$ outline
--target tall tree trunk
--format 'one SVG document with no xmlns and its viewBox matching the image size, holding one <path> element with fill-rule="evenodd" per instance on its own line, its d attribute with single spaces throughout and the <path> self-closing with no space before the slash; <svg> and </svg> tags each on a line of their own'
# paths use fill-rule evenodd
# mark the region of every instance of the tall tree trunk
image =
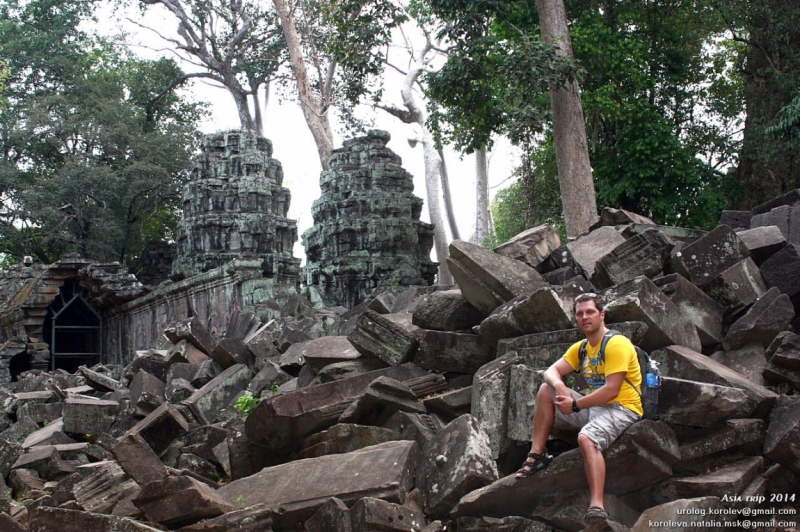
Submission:
<svg viewBox="0 0 800 532">
<path fill-rule="evenodd" d="M 247 94 L 242 90 L 231 85 L 227 87 L 235 102 L 242 129 L 253 131 L 256 129 L 248 107 Z"/>
<path fill-rule="evenodd" d="M 578 83 L 574 81 L 564 85 L 551 84 L 549 89 L 553 114 L 553 128 L 561 195 L 563 204 L 567 236 L 573 238 L 582 235 L 597 219 L 597 206 L 587 142 L 585 125 Z M 557 45 L 557 54 L 569 58 L 573 57 L 563 0 L 537 0 L 537 9 L 539 13 L 543 41 Z"/>
<path fill-rule="evenodd" d="M 476 189 L 476 221 L 474 239 L 476 244 L 481 245 L 489 235 L 489 215 L 488 182 L 487 153 L 485 147 L 475 151 Z"/>
<path fill-rule="evenodd" d="M 254 122 L 256 134 L 260 136 L 263 135 L 263 118 L 262 109 L 259 100 L 258 91 L 258 87 L 252 92 L 252 96 L 254 111 Z"/>
<path fill-rule="evenodd" d="M 411 115 L 411 119 L 420 126 L 422 133 L 427 201 L 430 220 L 434 227 L 434 244 L 438 264 L 438 283 L 444 285 L 453 284 L 454 281 L 446 262 L 448 255 L 448 246 L 441 213 L 439 199 L 439 183 L 441 178 L 442 160 L 437 152 L 433 138 L 425 125 L 425 116 L 424 109 L 415 98 L 413 91 L 414 84 L 423 72 L 425 61 L 425 56 L 431 47 L 429 42 L 417 52 L 413 59 L 413 63 L 403 82 L 401 90 L 401 95 L 405 106 Z"/>
<path fill-rule="evenodd" d="M 446 164 L 443 152 L 441 149 L 437 149 L 437 153 L 441 161 L 441 174 L 442 192 L 445 208 L 445 213 L 451 233 L 452 239 L 457 240 L 461 239 L 460 234 L 455 217 L 449 183 L 449 178 Z"/>
<path fill-rule="evenodd" d="M 315 97 L 313 89 L 310 83 L 297 30 L 292 18 L 285 0 L 273 0 L 277 12 L 280 19 L 290 58 L 291 65 L 298 92 L 298 98 L 307 124 L 316 144 L 322 168 L 326 171 L 329 167 L 329 157 L 333 147 L 333 137 L 327 113 L 327 109 L 322 101 Z"/>
</svg>

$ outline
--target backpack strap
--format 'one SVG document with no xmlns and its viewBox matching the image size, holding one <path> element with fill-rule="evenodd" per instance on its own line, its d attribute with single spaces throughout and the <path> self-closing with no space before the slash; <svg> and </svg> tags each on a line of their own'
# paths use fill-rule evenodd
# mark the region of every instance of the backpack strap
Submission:
<svg viewBox="0 0 800 532">
<path fill-rule="evenodd" d="M 610 329 L 603 337 L 598 354 L 598 357 L 603 363 L 605 359 L 605 349 L 608 342 L 613 336 L 618 335 L 623 333 L 613 329 Z M 581 344 L 579 351 L 579 373 L 582 368 L 585 358 L 586 360 L 588 339 L 585 339 Z M 630 385 L 639 396 L 642 399 L 642 393 L 625 375 L 624 381 Z M 642 383 L 645 379 L 645 376 L 641 367 L 640 368 L 640 372 L 642 376 Z M 637 354 L 637 364 L 638 362 L 638 352 Z"/>
</svg>

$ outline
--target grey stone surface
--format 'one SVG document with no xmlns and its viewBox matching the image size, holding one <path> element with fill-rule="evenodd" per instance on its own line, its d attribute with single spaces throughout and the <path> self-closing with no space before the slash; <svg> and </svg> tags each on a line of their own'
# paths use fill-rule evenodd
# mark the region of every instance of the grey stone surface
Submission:
<svg viewBox="0 0 800 532">
<path fill-rule="evenodd" d="M 672 274 L 654 280 L 655 284 L 664 292 L 677 307 L 681 314 L 689 319 L 695 326 L 701 342 L 702 346 L 710 346 L 720 343 L 722 336 L 723 309 L 721 305 L 679 274 Z"/>
<path fill-rule="evenodd" d="M 514 353 L 510 353 L 483 366 L 475 373 L 472 388 L 471 414 L 480 421 L 489 437 L 489 445 L 493 458 L 497 459 L 501 453 L 507 450 L 511 443 L 508 439 L 508 409 L 510 376 L 513 366 L 522 362 L 522 358 Z"/>
<path fill-rule="evenodd" d="M 538 391 L 540 387 L 544 382 L 543 371 L 534 369 L 521 364 L 511 366 L 510 374 L 508 404 L 508 426 L 507 435 L 510 440 L 517 442 L 530 442 L 532 437 L 533 423 Z"/>
<path fill-rule="evenodd" d="M 329 429 L 310 436 L 298 443 L 300 449 L 296 454 L 296 459 L 314 458 L 331 454 L 341 454 L 353 451 L 392 440 L 393 431 L 389 428 L 343 423 L 339 423 Z"/>
<path fill-rule="evenodd" d="M 751 343 L 737 349 L 733 349 L 729 351 L 717 351 L 710 356 L 711 359 L 724 365 L 745 377 L 750 381 L 764 387 L 766 383 L 763 377 L 763 372 L 767 363 L 764 353 L 764 349 L 761 343 Z"/>
<path fill-rule="evenodd" d="M 448 290 L 435 292 L 424 297 L 413 312 L 413 324 L 425 329 L 443 331 L 460 331 L 469 329 L 481 322 L 486 317 L 469 303 L 463 296 L 460 290 Z"/>
<path fill-rule="evenodd" d="M 723 306 L 726 317 L 734 315 L 752 304 L 767 291 L 768 287 L 765 283 L 760 271 L 751 258 L 748 258 L 735 264 L 721 273 L 704 287 L 704 291 Z"/>
<path fill-rule="evenodd" d="M 760 419 L 730 419 L 722 426 L 711 429 L 694 430 L 682 436 L 680 443 L 680 451 L 681 461 L 673 465 L 674 472 L 684 476 L 689 476 L 708 472 L 741 457 L 760 453 L 764 442 L 766 431 L 766 423 Z"/>
<path fill-rule="evenodd" d="M 524 263 L 491 252 L 480 246 L 457 240 L 451 243 L 449 247 L 450 256 L 448 263 L 465 299 L 483 314 L 488 315 L 498 306 L 520 295 L 531 293 L 547 284 L 537 271 Z"/>
<path fill-rule="evenodd" d="M 201 145 L 201 151 L 193 160 L 190 180 L 184 188 L 183 216 L 177 231 L 178 258 L 173 264 L 173 273 L 186 276 L 216 268 L 234 259 L 261 261 L 264 273 L 278 282 L 292 285 L 297 282 L 300 260 L 292 257 L 292 248 L 297 239 L 296 221 L 286 218 L 291 198 L 290 191 L 282 186 L 283 174 L 280 162 L 272 158 L 272 145 L 269 140 L 247 131 L 235 130 L 206 135 Z"/>
<path fill-rule="evenodd" d="M 418 338 L 407 328 L 400 326 L 385 315 L 378 314 L 367 308 L 359 318 L 355 330 L 346 337 L 350 343 L 360 352 L 366 355 L 378 358 L 388 364 L 394 366 L 408 361 L 414 354 L 418 346 Z"/>
<path fill-rule="evenodd" d="M 425 524 L 425 518 L 421 511 L 394 503 L 371 497 L 364 497 L 355 504 L 350 512 L 352 527 L 352 532 L 371 532 L 377 530 L 389 532 L 418 532 Z"/>
<path fill-rule="evenodd" d="M 299 350 L 303 361 L 307 364 L 311 370 L 315 375 L 325 366 L 335 363 L 355 360 L 363 356 L 355 348 L 345 336 L 327 336 L 305 342 L 301 344 L 294 344 L 289 350 Z"/>
<path fill-rule="evenodd" d="M 652 278 L 663 270 L 664 265 L 669 259 L 674 244 L 671 239 L 656 229 L 649 229 L 641 233 L 631 237 L 614 248 L 596 262 L 592 282 L 597 289 L 604 289 L 642 275 Z"/>
<path fill-rule="evenodd" d="M 90 512 L 111 514 L 117 505 L 133 499 L 139 494 L 140 488 L 138 484 L 127 476 L 119 465 L 113 462 L 96 463 L 93 472 L 74 486 L 73 493 L 76 501 L 80 508 Z"/>
<path fill-rule="evenodd" d="M 208 485 L 186 475 L 175 475 L 167 477 L 160 481 L 152 482 L 143 487 L 140 494 L 133 502 L 143 513 L 148 520 L 170 527 L 178 527 L 194 523 L 203 519 L 216 517 L 235 510 L 235 503 L 226 501 Z"/>
<path fill-rule="evenodd" d="M 366 300 L 378 287 L 432 285 L 438 266 L 429 259 L 433 243 L 433 226 L 419 220 L 424 200 L 413 195 L 412 175 L 402 168 L 400 157 L 386 146 L 391 136 L 385 131 L 371 130 L 365 136 L 345 141 L 343 147 L 332 150 L 330 157 L 330 168 L 320 174 L 321 195 L 312 206 L 313 227 L 302 234 L 307 260 L 303 273 L 304 281 L 312 300 L 331 306 L 338 305 L 351 308 Z"/>
<path fill-rule="evenodd" d="M 430 371 L 471 374 L 478 370 L 481 366 L 495 358 L 495 349 L 490 345 L 479 335 L 461 333 L 437 331 L 426 331 L 422 338 L 414 361 L 417 366 Z"/>
<path fill-rule="evenodd" d="M 115 401 L 110 401 L 86 399 L 69 399 L 64 400 L 63 430 L 68 433 L 85 434 L 98 434 L 109 432 L 119 409 L 119 403 Z"/>
<path fill-rule="evenodd" d="M 419 484 L 426 513 L 434 518 L 446 517 L 451 509 L 463 495 L 489 484 L 499 477 L 489 444 L 488 436 L 478 420 L 467 413 L 454 420 L 438 433 L 423 450 L 423 459 Z"/>
<path fill-rule="evenodd" d="M 165 329 L 164 334 L 174 344 L 178 344 L 181 340 L 185 340 L 208 356 L 214 349 L 216 345 L 216 341 L 199 319 L 196 316 L 173 323 Z"/>
<path fill-rule="evenodd" d="M 493 250 L 495 253 L 521 261 L 535 267 L 542 263 L 551 253 L 561 245 L 560 237 L 557 228 L 544 224 L 526 230 L 516 235 Z"/>
<path fill-rule="evenodd" d="M 779 463 L 796 474 L 800 474 L 800 450 L 796 444 L 800 439 L 800 399 L 796 396 L 783 396 L 778 401 L 769 418 L 769 423 L 763 449 L 765 456 Z"/>
<path fill-rule="evenodd" d="M 165 393 L 166 387 L 164 382 L 148 372 L 144 370 L 140 370 L 136 374 L 130 384 L 130 395 L 131 403 L 136 410 L 136 415 L 145 416 L 165 401 L 166 397 Z"/>
<path fill-rule="evenodd" d="M 150 482 L 161 480 L 167 476 L 167 469 L 161 461 L 158 456 L 141 436 L 136 434 L 129 434 L 121 439 L 111 450 L 115 458 L 126 474 L 135 480 L 142 487 Z"/>
<path fill-rule="evenodd" d="M 663 377 L 661 389 L 659 395 L 659 414 L 662 421 L 678 425 L 711 427 L 723 424 L 746 406 L 748 398 L 744 391 L 736 388 L 692 381 L 670 377 Z"/>
<path fill-rule="evenodd" d="M 743 390 L 750 400 L 737 417 L 766 417 L 778 398 L 777 394 L 750 381 L 745 377 L 722 364 L 702 354 L 682 346 L 671 346 L 651 353 L 651 357 L 660 364 L 659 369 L 664 377 L 673 377 L 737 388 Z"/>
<path fill-rule="evenodd" d="M 702 288 L 727 269 L 749 256 L 749 250 L 730 227 L 722 225 L 716 228 L 695 242 L 686 246 L 675 255 L 671 262 L 674 272 L 679 273 L 696 285 Z"/>
<path fill-rule="evenodd" d="M 326 456 L 297 461 L 264 469 L 252 476 L 233 481 L 217 490 L 217 494 L 230 504 L 235 505 L 241 496 L 244 506 L 259 503 L 276 510 L 281 509 L 281 514 L 275 516 L 276 525 L 305 522 L 331 497 L 336 497 L 347 503 L 365 497 L 373 497 L 396 503 L 404 503 L 407 492 L 411 489 L 420 459 L 420 450 L 414 441 L 399 441 L 380 444 L 349 453 Z M 375 464 L 393 464 L 393 467 L 375 467 Z"/>
<path fill-rule="evenodd" d="M 418 401 L 417 397 L 411 389 L 403 383 L 391 378 L 380 376 L 370 383 L 362 395 L 355 400 L 339 417 L 339 423 L 350 423 L 379 426 L 386 422 L 397 411 L 425 414 L 426 410 L 424 404 Z"/>
<path fill-rule="evenodd" d="M 755 263 L 760 266 L 769 258 L 777 252 L 784 248 L 787 244 L 786 238 L 776 225 L 758 227 L 737 232 L 737 235 L 747 247 Z"/>
<path fill-rule="evenodd" d="M 687 317 L 682 314 L 671 300 L 660 291 L 653 281 L 646 277 L 641 276 L 603 291 L 600 295 L 605 304 L 606 322 L 610 327 L 617 322 L 640 321 L 648 324 L 647 332 L 639 345 L 648 352 L 670 345 L 682 345 L 698 351 L 701 349 L 701 343 L 695 326 Z"/>
<path fill-rule="evenodd" d="M 670 479 L 660 487 L 661 492 L 674 499 L 708 496 L 722 497 L 726 495 L 730 498 L 739 495 L 750 483 L 755 477 L 763 472 L 764 459 L 760 456 L 742 459 L 712 472 L 696 476 Z"/>
<path fill-rule="evenodd" d="M 788 245 L 771 257 L 761 265 L 761 272 L 764 281 L 767 287 L 776 287 L 783 293 L 789 296 L 792 300 L 796 311 L 800 308 L 800 277 L 796 274 L 800 265 L 800 246 L 794 243 Z"/>
<path fill-rule="evenodd" d="M 625 241 L 625 239 L 614 227 L 608 226 L 603 226 L 567 244 L 574 260 L 586 273 L 590 277 L 594 274 L 595 268 L 595 263 Z"/>
<path fill-rule="evenodd" d="M 425 371 L 410 365 L 401 365 L 371 372 L 328 383 L 274 396 L 261 401 L 247 418 L 245 426 L 248 437 L 254 441 L 259 442 L 275 451 L 282 450 L 292 443 L 333 425 L 348 406 L 363 393 L 372 381 L 381 376 L 385 376 L 404 382 L 428 375 Z"/>
<path fill-rule="evenodd" d="M 221 410 L 225 409 L 240 392 L 245 389 L 250 381 L 254 376 L 253 371 L 248 367 L 242 364 L 237 364 L 228 368 L 195 392 L 183 402 L 195 416 L 205 424 L 213 423 L 218 417 Z"/>
<path fill-rule="evenodd" d="M 587 488 L 581 454 L 577 448 L 558 456 L 549 466 L 532 477 L 518 480 L 512 475 L 502 478 L 490 485 L 465 495 L 451 513 L 451 517 L 472 516 L 502 517 L 509 515 L 528 515 L 533 507 L 557 493 Z M 671 464 L 679 461 L 678 444 L 674 434 L 666 424 L 659 422 L 643 421 L 633 425 L 605 452 L 606 464 L 606 493 L 619 496 L 666 479 L 671 475 Z M 636 471 L 636 475 L 626 475 L 626 471 Z"/>
<path fill-rule="evenodd" d="M 188 424 L 184 417 L 178 412 L 174 406 L 169 403 L 164 403 L 131 428 L 126 434 L 139 434 L 157 454 L 163 452 L 172 442 L 177 437 L 188 432 Z"/>
</svg>

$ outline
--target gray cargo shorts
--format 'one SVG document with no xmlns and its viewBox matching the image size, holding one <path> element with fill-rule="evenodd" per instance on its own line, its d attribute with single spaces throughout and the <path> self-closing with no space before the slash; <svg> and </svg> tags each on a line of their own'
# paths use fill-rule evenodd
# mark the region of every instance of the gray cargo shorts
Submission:
<svg viewBox="0 0 800 532">
<path fill-rule="evenodd" d="M 579 413 L 564 414 L 556 406 L 555 411 L 556 417 L 571 426 L 580 429 L 579 435 L 583 434 L 593 441 L 601 451 L 606 449 L 633 423 L 640 420 L 640 416 L 631 410 L 616 403 L 612 403 L 583 409 Z M 570 390 L 575 400 L 584 397 L 580 393 Z M 555 390 L 551 389 L 555 401 Z"/>
</svg>

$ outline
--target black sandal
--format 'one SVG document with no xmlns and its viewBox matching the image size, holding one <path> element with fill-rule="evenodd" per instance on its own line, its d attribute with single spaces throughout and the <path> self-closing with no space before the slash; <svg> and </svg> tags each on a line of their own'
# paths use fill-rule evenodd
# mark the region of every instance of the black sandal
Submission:
<svg viewBox="0 0 800 532">
<path fill-rule="evenodd" d="M 541 453 L 529 453 L 521 469 L 518 470 L 515 478 L 520 479 L 528 477 L 547 467 L 552 461 L 554 457 L 544 451 Z"/>
</svg>

